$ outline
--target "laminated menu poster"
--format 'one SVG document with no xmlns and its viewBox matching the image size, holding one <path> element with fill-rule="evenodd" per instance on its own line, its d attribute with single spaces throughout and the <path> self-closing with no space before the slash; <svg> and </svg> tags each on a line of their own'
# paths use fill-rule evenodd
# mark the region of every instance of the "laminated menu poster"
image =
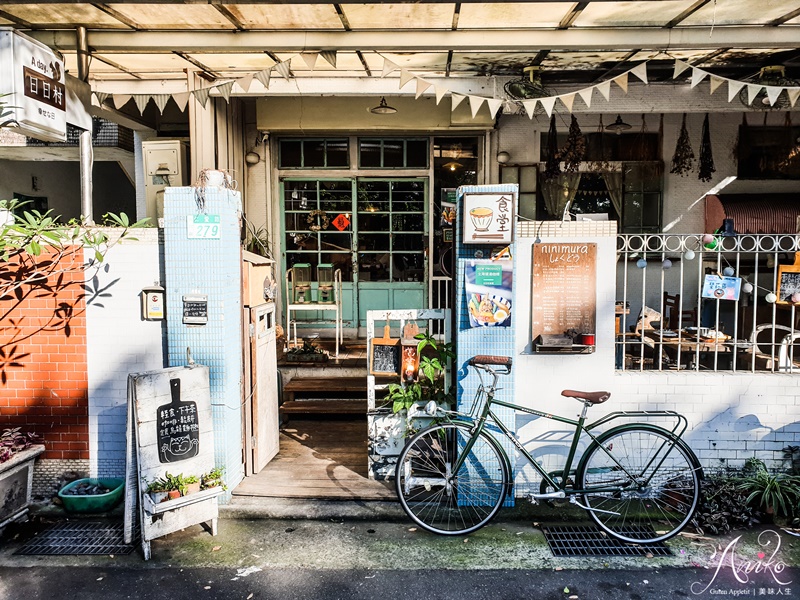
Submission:
<svg viewBox="0 0 800 600">
<path fill-rule="evenodd" d="M 512 261 L 470 260 L 465 264 L 465 290 L 470 326 L 474 328 L 481 327 L 511 327 L 513 280 Z"/>
</svg>

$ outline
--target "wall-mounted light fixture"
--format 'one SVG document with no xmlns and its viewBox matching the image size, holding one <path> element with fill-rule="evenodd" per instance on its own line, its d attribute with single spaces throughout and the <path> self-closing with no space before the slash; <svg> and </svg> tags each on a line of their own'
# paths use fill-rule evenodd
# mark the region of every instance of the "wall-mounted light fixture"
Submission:
<svg viewBox="0 0 800 600">
<path fill-rule="evenodd" d="M 505 164 L 509 162 L 510 158 L 510 154 L 506 151 L 499 151 L 496 157 L 497 162 L 501 164 Z"/>
</svg>

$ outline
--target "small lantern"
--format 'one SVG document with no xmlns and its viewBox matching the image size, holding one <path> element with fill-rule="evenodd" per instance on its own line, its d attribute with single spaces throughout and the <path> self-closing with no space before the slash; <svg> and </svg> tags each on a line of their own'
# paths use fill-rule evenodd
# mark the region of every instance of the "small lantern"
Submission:
<svg viewBox="0 0 800 600">
<path fill-rule="evenodd" d="M 293 276 L 292 280 L 293 288 L 294 302 L 300 304 L 310 302 L 311 274 L 311 265 L 308 263 L 298 263 L 293 266 Z"/>
<path fill-rule="evenodd" d="M 331 304 L 334 302 L 334 272 L 333 265 L 328 263 L 321 263 L 317 266 L 318 286 L 318 303 Z"/>
<path fill-rule="evenodd" d="M 420 360 L 418 349 L 418 340 L 414 338 L 419 332 L 419 327 L 414 323 L 407 323 L 403 329 L 401 340 L 401 379 L 406 383 L 412 383 L 418 379 L 419 364 Z"/>
</svg>

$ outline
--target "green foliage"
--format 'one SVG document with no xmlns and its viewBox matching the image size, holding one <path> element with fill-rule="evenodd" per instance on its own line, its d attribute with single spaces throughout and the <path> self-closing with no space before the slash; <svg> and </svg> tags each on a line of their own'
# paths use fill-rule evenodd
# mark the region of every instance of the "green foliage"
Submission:
<svg viewBox="0 0 800 600">
<path fill-rule="evenodd" d="M 224 490 L 228 490 L 224 482 L 223 477 L 223 468 L 217 467 L 206 473 L 201 476 L 201 489 L 207 489 L 215 487 L 220 487 Z"/>
<path fill-rule="evenodd" d="M 794 476 L 800 475 L 800 446 L 787 445 L 783 450 L 783 456 L 784 460 L 789 461 L 790 468 L 789 472 Z"/>
<path fill-rule="evenodd" d="M 720 535 L 725 534 L 736 528 L 746 528 L 761 522 L 761 513 L 746 503 L 746 496 L 737 488 L 742 478 L 738 470 L 728 469 L 707 474 L 701 483 L 701 495 L 697 510 L 692 519 L 692 524 L 698 533 Z"/>
<path fill-rule="evenodd" d="M 325 354 L 325 351 L 321 348 L 315 345 L 312 341 L 308 340 L 303 340 L 302 346 L 296 346 L 288 350 L 288 354 L 300 355 L 317 354 Z"/>
<path fill-rule="evenodd" d="M 403 410 L 407 410 L 417 402 L 434 400 L 440 405 L 452 402 L 454 393 L 450 390 L 446 391 L 444 387 L 445 383 L 444 375 L 450 360 L 455 357 L 452 344 L 437 342 L 429 333 L 419 333 L 414 337 L 419 341 L 417 345 L 417 352 L 420 357 L 419 370 L 419 381 L 405 384 L 390 384 L 388 393 L 384 400 L 391 402 L 393 412 L 397 413 Z"/>
<path fill-rule="evenodd" d="M 12 94 L 7 93 L 5 94 L 0 94 L 0 129 L 13 126 L 17 124 L 15 120 L 9 118 L 12 113 L 11 108 L 16 108 L 8 104 L 4 99 Z"/>
<path fill-rule="evenodd" d="M 800 478 L 786 473 L 770 473 L 761 462 L 761 467 L 756 469 L 754 474 L 742 478 L 737 485 L 737 490 L 747 495 L 745 503 L 768 510 L 773 509 L 776 516 L 784 516 L 789 517 L 793 515 L 800 500 Z"/>
<path fill-rule="evenodd" d="M 246 233 L 244 245 L 245 250 L 267 258 L 273 258 L 269 237 L 269 232 L 265 226 L 258 228 L 248 221 L 245 221 L 246 229 Z"/>
<path fill-rule="evenodd" d="M 167 482 L 162 478 L 157 478 L 149 483 L 146 489 L 147 493 L 168 492 L 170 488 L 168 486 Z"/>
</svg>

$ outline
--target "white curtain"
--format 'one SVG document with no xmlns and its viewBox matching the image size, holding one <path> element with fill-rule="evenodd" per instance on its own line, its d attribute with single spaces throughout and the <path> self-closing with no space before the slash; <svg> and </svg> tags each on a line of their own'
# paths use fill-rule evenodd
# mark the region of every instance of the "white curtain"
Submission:
<svg viewBox="0 0 800 600">
<path fill-rule="evenodd" d="M 545 203 L 546 210 L 550 216 L 559 218 L 563 217 L 565 208 L 572 202 L 578 190 L 581 177 L 581 173 L 563 173 L 555 177 L 544 181 L 542 185 L 542 193 Z"/>
<path fill-rule="evenodd" d="M 622 215 L 623 189 L 623 177 L 622 172 L 603 172 L 602 176 L 608 191 L 610 199 L 619 218 L 621 219 Z"/>
</svg>

